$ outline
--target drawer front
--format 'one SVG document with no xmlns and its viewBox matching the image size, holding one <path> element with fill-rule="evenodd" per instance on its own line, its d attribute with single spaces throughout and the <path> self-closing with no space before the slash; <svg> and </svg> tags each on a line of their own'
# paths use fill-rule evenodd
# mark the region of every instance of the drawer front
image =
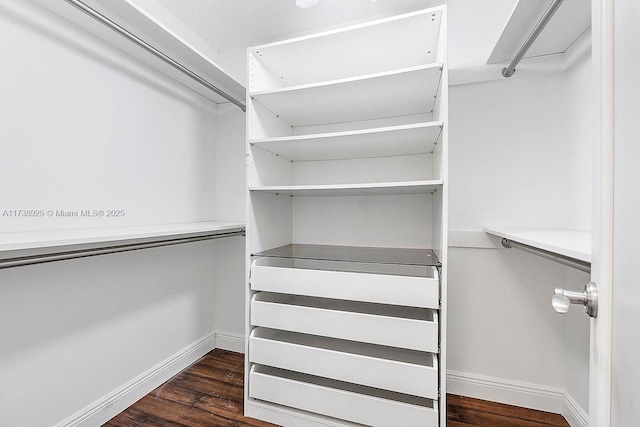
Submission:
<svg viewBox="0 0 640 427">
<path fill-rule="evenodd" d="M 436 409 L 382 398 L 304 381 L 272 375 L 268 371 L 260 372 L 253 366 L 250 375 L 250 382 L 249 395 L 253 398 L 300 409 L 344 420 L 372 426 L 389 427 L 438 427 L 438 414 Z"/>
<path fill-rule="evenodd" d="M 298 337 L 293 334 L 276 331 L 265 331 L 258 328 L 251 333 L 249 348 L 250 362 L 352 383 L 433 399 L 438 399 L 438 373 L 437 356 L 429 353 L 416 355 L 406 351 L 387 348 L 377 348 L 358 343 L 346 342 L 311 336 L 302 336 Z M 414 360 L 421 363 L 407 363 L 406 352 Z M 394 356 L 400 360 L 393 360 L 389 358 Z"/>
<path fill-rule="evenodd" d="M 433 320 L 430 321 L 336 310 L 256 300 L 255 296 L 251 303 L 251 324 L 255 326 L 361 342 L 435 353 L 438 353 L 438 334 L 437 313 L 433 312 Z"/>
<path fill-rule="evenodd" d="M 409 306 L 438 309 L 439 305 L 439 279 L 436 267 L 429 267 L 432 278 L 403 276 L 384 274 L 377 274 L 295 268 L 289 268 L 261 265 L 262 258 L 253 264 L 251 276 L 251 288 L 254 290 L 358 301 Z"/>
</svg>

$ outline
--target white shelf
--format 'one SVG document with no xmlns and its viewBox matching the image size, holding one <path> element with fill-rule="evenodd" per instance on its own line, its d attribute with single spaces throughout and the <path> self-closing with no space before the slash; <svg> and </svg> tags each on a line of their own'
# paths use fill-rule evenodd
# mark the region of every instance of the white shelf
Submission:
<svg viewBox="0 0 640 427">
<path fill-rule="evenodd" d="M 485 228 L 485 232 L 500 237 L 515 241 L 536 248 L 582 261 L 587 262 L 591 262 L 591 233 L 571 230 L 543 229 L 503 229 Z"/>
<path fill-rule="evenodd" d="M 194 222 L 189 223 L 123 227 L 95 228 L 43 231 L 8 233 L 0 233 L 0 259 L 7 259 L 11 258 L 101 248 L 108 248 L 116 246 L 141 243 L 149 243 L 161 241 L 221 234 L 245 230 L 245 224 L 237 222 Z"/>
<path fill-rule="evenodd" d="M 427 181 L 412 181 L 357 184 L 319 185 L 266 186 L 259 186 L 249 187 L 250 191 L 274 193 L 283 195 L 300 196 L 355 196 L 378 195 L 429 194 L 443 185 L 443 180 L 429 180 Z"/>
<path fill-rule="evenodd" d="M 292 161 L 329 160 L 391 156 L 428 153 L 432 151 L 440 135 L 443 122 L 424 122 L 420 123 L 338 132 L 303 135 L 251 140 L 251 144 Z"/>
<path fill-rule="evenodd" d="M 410 67 L 435 62 L 442 16 L 442 8 L 425 10 L 316 34 L 250 48 L 251 54 L 285 87 L 366 74 Z M 252 90 L 261 90 L 254 86 Z"/>
<path fill-rule="evenodd" d="M 299 126 L 365 120 L 432 112 L 441 76 L 442 64 L 432 64 L 350 78 L 251 93 L 251 97 L 292 126 Z"/>
</svg>

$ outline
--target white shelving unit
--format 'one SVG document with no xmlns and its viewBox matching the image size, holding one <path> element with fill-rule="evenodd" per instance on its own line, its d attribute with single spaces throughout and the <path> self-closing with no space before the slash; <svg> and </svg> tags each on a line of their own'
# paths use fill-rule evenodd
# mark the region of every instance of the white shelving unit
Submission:
<svg viewBox="0 0 640 427">
<path fill-rule="evenodd" d="M 429 427 L 446 426 L 446 301 L 448 157 L 447 102 L 446 6 L 435 8 L 248 49 L 247 146 L 247 259 L 245 415 L 284 425 L 351 425 L 359 423 L 376 426 L 409 425 Z"/>
<path fill-rule="evenodd" d="M 507 229 L 485 228 L 485 232 L 492 235 L 521 243 L 539 249 L 585 262 L 591 262 L 591 247 L 592 237 L 590 232 L 577 231 L 573 230 L 545 229 Z"/>
</svg>

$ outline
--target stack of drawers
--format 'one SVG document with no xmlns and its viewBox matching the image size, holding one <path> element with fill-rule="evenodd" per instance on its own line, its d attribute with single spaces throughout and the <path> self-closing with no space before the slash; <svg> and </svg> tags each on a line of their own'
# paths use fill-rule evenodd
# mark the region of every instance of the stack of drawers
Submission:
<svg viewBox="0 0 640 427">
<path fill-rule="evenodd" d="M 439 274 L 437 266 L 410 266 L 356 262 L 255 257 L 251 269 L 251 289 L 249 355 L 249 397 L 330 417 L 343 421 L 374 426 L 438 427 L 439 372 L 438 367 L 439 337 L 438 317 L 439 307 Z"/>
</svg>

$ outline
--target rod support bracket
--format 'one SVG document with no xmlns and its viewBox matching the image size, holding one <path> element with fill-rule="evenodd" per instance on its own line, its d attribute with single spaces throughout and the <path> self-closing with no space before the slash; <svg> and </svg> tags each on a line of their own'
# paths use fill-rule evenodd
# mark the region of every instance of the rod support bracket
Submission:
<svg viewBox="0 0 640 427">
<path fill-rule="evenodd" d="M 504 67 L 502 70 L 502 76 L 506 78 L 508 78 L 512 77 L 516 70 L 510 71 L 509 70 L 507 67 Z"/>
</svg>

